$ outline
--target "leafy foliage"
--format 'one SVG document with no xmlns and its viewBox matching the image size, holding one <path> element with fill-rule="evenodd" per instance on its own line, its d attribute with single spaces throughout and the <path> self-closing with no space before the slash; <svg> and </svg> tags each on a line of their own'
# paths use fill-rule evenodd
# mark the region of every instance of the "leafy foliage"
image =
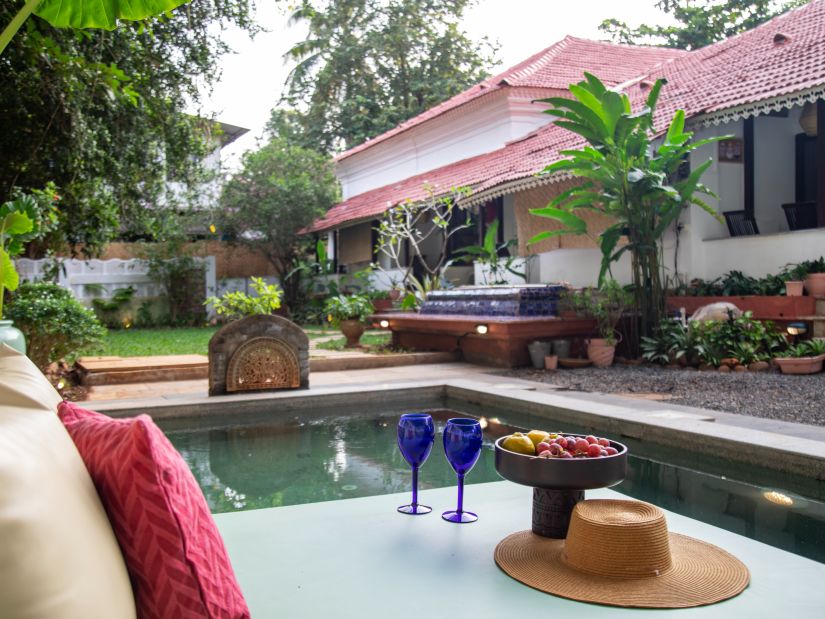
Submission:
<svg viewBox="0 0 825 619">
<path fill-rule="evenodd" d="M 795 264 L 786 265 L 779 273 L 767 275 L 761 278 L 756 278 L 745 274 L 740 271 L 733 270 L 718 278 L 708 281 L 697 278 L 691 281 L 689 285 L 676 288 L 673 293 L 680 296 L 738 296 L 753 295 L 776 296 L 785 295 L 785 282 L 790 281 L 802 281 L 809 273 L 825 273 L 825 256 L 817 259 L 808 260 Z"/>
<path fill-rule="evenodd" d="M 502 285 L 507 283 L 506 274 L 510 273 L 526 281 L 526 272 L 517 269 L 513 266 L 518 257 L 510 254 L 510 248 L 517 245 L 517 240 L 511 239 L 501 244 L 497 243 L 499 224 L 497 219 L 491 222 L 485 234 L 482 244 L 463 247 L 456 251 L 467 255 L 458 258 L 466 262 L 476 262 L 487 267 L 488 271 L 485 275 L 484 285 Z"/>
<path fill-rule="evenodd" d="M 572 99 L 557 97 L 545 99 L 552 107 L 545 112 L 559 118 L 555 123 L 585 138 L 588 144 L 580 149 L 561 151 L 566 158 L 545 167 L 543 174 L 566 173 L 581 179 L 581 183 L 561 193 L 547 206 L 529 212 L 560 222 L 561 228 L 539 233 L 528 242 L 535 243 L 550 237 L 565 234 L 588 235 L 588 224 L 577 212 L 592 211 L 609 216 L 613 223 L 594 239 L 602 252 L 599 283 L 603 282 L 611 267 L 626 252 L 630 252 L 637 308 L 641 311 L 642 333 L 648 336 L 664 314 L 663 266 L 661 259 L 661 240 L 666 232 L 677 220 L 683 209 L 694 203 L 718 218 L 714 210 L 696 195 L 701 193 L 712 195 L 699 181 L 711 163 L 711 159 L 695 167 L 687 178 L 674 180 L 677 170 L 689 153 L 703 145 L 721 138 L 692 141 L 693 133 L 685 131 L 684 111 L 677 111 L 659 145 L 654 147 L 654 117 L 657 100 L 665 80 L 658 80 L 651 89 L 644 108 L 634 112 L 627 94 L 607 89 L 597 77 L 585 72 L 585 80 L 569 87 Z"/>
<path fill-rule="evenodd" d="M 297 62 L 287 81 L 284 102 L 292 108 L 304 110 L 298 117 L 304 146 L 327 152 L 356 145 L 395 126 L 475 84 L 485 77 L 484 68 L 493 64 L 494 49 L 486 40 L 475 44 L 460 28 L 461 18 L 471 0 L 338 0 L 334 2 L 302 0 L 289 18 L 292 23 L 306 25 L 308 36 L 287 52 L 287 58 Z"/>
<path fill-rule="evenodd" d="M 674 19 L 677 24 L 665 26 L 643 24 L 635 28 L 616 18 L 604 20 L 598 28 L 617 43 L 656 45 L 684 49 L 696 49 L 727 38 L 753 28 L 769 19 L 790 9 L 808 2 L 810 0 L 658 0 L 655 5 Z"/>
<path fill-rule="evenodd" d="M 390 270 L 402 270 L 401 281 L 393 281 L 393 285 L 409 291 L 401 306 L 406 309 L 414 309 L 422 303 L 427 292 L 443 288 L 447 285 L 444 275 L 446 270 L 453 262 L 449 257 L 450 239 L 463 230 L 472 226 L 471 212 L 461 207 L 461 201 L 472 193 L 469 187 L 453 187 L 447 195 L 437 196 L 432 186 L 424 185 L 428 196 L 423 200 L 415 202 L 408 199 L 388 210 L 376 229 L 378 234 L 375 253 L 388 261 Z M 371 266 L 378 271 L 387 272 L 378 262 Z M 417 265 L 422 273 L 418 278 L 414 272 Z"/>
<path fill-rule="evenodd" d="M 285 301 L 291 308 L 301 293 L 301 282 L 299 277 L 286 277 L 297 267 L 304 250 L 299 232 L 325 213 L 338 199 L 339 191 L 331 161 L 325 156 L 289 143 L 282 139 L 276 139 L 257 151 L 245 153 L 242 169 L 228 181 L 221 196 L 220 207 L 215 216 L 219 231 L 232 243 L 244 246 L 265 256 L 285 287 Z"/>
<path fill-rule="evenodd" d="M 365 295 L 338 295 L 328 299 L 325 304 L 325 311 L 328 316 L 328 321 L 337 327 L 341 321 L 348 320 L 356 320 L 360 322 L 366 322 L 367 317 L 374 313 L 374 308 L 369 298 Z"/>
<path fill-rule="evenodd" d="M 664 364 L 682 362 L 692 365 L 703 363 L 717 367 L 723 358 L 735 358 L 742 364 L 747 365 L 756 361 L 767 360 L 788 347 L 784 336 L 771 321 L 763 321 L 753 320 L 751 312 L 746 312 L 736 319 L 731 315 L 727 320 L 692 322 L 686 324 L 668 319 L 659 324 L 653 336 L 642 338 L 641 346 L 644 359 L 651 362 Z"/>
<path fill-rule="evenodd" d="M 228 50 L 217 26 L 237 26 L 253 33 L 258 29 L 251 21 L 249 0 L 198 0 L 154 21 L 122 24 L 116 31 L 55 29 L 39 18 L 29 19 L 2 55 L 0 74 L 4 87 L 0 93 L 0 149 L 5 154 L 0 165 L 0 201 L 9 199 L 14 188 L 42 188 L 51 180 L 60 188 L 59 233 L 51 237 L 90 254 L 121 233 L 133 238 L 159 236 L 175 223 L 174 211 L 201 198 L 192 193 L 206 177 L 202 158 L 213 149 L 219 132 L 214 123 L 191 115 L 191 109 L 197 109 L 201 90 L 217 78 L 219 57 Z M 19 1 L 0 0 L 0 21 L 8 23 L 19 7 Z M 167 192 L 169 180 L 181 183 L 181 192 Z"/>
<path fill-rule="evenodd" d="M 13 191 L 13 199 L 0 205 L 0 318 L 3 318 L 3 298 L 6 290 L 14 291 L 19 283 L 19 277 L 12 259 L 23 252 L 26 244 L 39 239 L 50 233 L 55 226 L 56 216 L 56 204 L 59 199 L 52 184 L 48 184 L 45 190 L 36 190 L 28 194 L 17 190 Z"/>
<path fill-rule="evenodd" d="M 614 280 L 606 280 L 599 289 L 585 288 L 579 291 L 565 293 L 564 298 L 569 304 L 571 309 L 594 319 L 597 324 L 597 331 L 600 337 L 606 339 L 611 344 L 616 343 L 616 327 L 624 311 L 632 302 L 632 295 Z"/>
<path fill-rule="evenodd" d="M 281 307 L 281 299 L 284 292 L 275 284 L 267 284 L 263 278 L 253 277 L 249 279 L 256 295 L 251 295 L 238 291 L 225 293 L 219 297 L 209 297 L 204 303 L 212 305 L 218 315 L 234 320 L 254 315 L 270 314 Z"/>
<path fill-rule="evenodd" d="M 206 264 L 191 254 L 192 246 L 184 242 L 184 238 L 177 235 L 164 242 L 151 244 L 141 251 L 148 266 L 148 276 L 161 287 L 169 314 L 156 321 L 152 319 L 151 314 L 143 314 L 144 323 L 160 323 L 175 326 L 187 325 L 192 326 L 203 324 L 205 317 L 204 300 Z"/>
<path fill-rule="evenodd" d="M 122 308 L 128 305 L 135 293 L 135 289 L 131 286 L 114 290 L 111 299 L 106 299 L 96 298 L 92 300 L 92 306 L 100 321 L 108 328 L 118 328 L 126 326 L 130 323 L 123 324 L 122 320 L 119 313 Z"/>
<path fill-rule="evenodd" d="M 92 310 L 81 305 L 72 295 L 70 291 L 53 283 L 22 283 L 14 294 L 7 307 L 7 315 L 24 334 L 27 341 L 28 356 L 42 370 L 51 363 L 76 353 L 81 349 L 95 344 L 105 335 L 105 331 Z"/>
</svg>

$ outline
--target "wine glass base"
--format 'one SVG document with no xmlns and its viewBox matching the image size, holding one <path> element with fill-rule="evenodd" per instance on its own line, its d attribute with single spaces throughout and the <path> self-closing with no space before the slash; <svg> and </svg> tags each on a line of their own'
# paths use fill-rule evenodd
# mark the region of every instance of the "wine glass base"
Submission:
<svg viewBox="0 0 825 619">
<path fill-rule="evenodd" d="M 456 523 L 469 523 L 477 521 L 478 517 L 476 513 L 465 511 L 460 512 L 456 511 L 447 511 L 442 514 L 442 518 L 446 521 Z"/>
<path fill-rule="evenodd" d="M 396 511 L 409 515 L 422 515 L 430 513 L 432 510 L 432 508 L 428 506 L 419 504 L 415 505 L 410 504 L 398 507 Z"/>
</svg>

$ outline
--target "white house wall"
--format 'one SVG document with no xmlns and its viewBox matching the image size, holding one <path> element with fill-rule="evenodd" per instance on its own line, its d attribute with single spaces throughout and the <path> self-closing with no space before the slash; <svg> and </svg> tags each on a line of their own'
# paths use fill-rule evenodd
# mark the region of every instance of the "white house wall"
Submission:
<svg viewBox="0 0 825 619">
<path fill-rule="evenodd" d="M 785 266 L 825 255 L 825 229 L 819 228 L 799 231 L 711 240 L 702 243 L 704 261 L 696 276 L 708 280 L 716 278 L 733 269 L 740 270 L 753 277 L 762 277 L 768 274 L 775 274 Z"/>
<path fill-rule="evenodd" d="M 481 98 L 424 123 L 337 163 L 336 173 L 341 183 L 343 199 L 465 159 L 502 148 L 509 141 L 523 136 L 550 121 L 551 117 L 543 113 L 544 105 L 530 102 L 537 97 L 547 96 L 549 91 L 540 89 L 509 90 L 505 89 Z"/>
</svg>

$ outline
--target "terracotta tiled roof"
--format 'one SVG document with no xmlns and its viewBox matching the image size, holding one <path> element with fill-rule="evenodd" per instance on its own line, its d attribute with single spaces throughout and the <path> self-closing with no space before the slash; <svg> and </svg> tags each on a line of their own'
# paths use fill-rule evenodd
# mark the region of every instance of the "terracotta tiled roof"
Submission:
<svg viewBox="0 0 825 619">
<path fill-rule="evenodd" d="M 594 41 L 568 36 L 562 40 L 508 69 L 491 77 L 459 94 L 400 124 L 396 127 L 338 155 L 335 160 L 340 161 L 474 100 L 505 88 L 512 87 L 566 90 L 570 83 L 580 80 L 584 70 L 600 76 L 606 84 L 615 85 L 637 75 L 654 64 L 684 55 L 684 51 L 662 48 L 621 45 Z"/>
<path fill-rule="evenodd" d="M 815 0 L 746 32 L 690 53 L 683 57 L 662 65 L 648 75 L 650 79 L 666 77 L 669 84 L 663 89 L 658 110 L 663 119 L 670 118 L 676 109 L 683 109 L 688 117 L 725 110 L 799 92 L 825 84 L 825 1 Z M 627 91 L 633 96 L 639 96 L 638 85 Z"/>
<path fill-rule="evenodd" d="M 648 67 L 636 77 L 636 82 L 626 89 L 637 105 L 648 95 L 643 87 L 661 76 L 667 78 L 668 84 L 662 91 L 657 112 L 657 122 L 661 129 L 677 109 L 683 109 L 691 117 L 745 106 L 819 87 L 825 87 L 825 0 L 814 1 L 738 36 Z M 404 199 L 421 199 L 427 194 L 423 186 L 427 182 L 445 191 L 454 186 L 471 186 L 476 194 L 531 177 L 561 156 L 559 151 L 579 146 L 583 140 L 564 129 L 550 124 L 495 151 L 470 158 L 354 196 L 332 208 L 325 217 L 314 224 L 310 230 L 317 231 L 336 227 L 342 224 L 376 217 Z M 520 74 L 528 74 L 554 46 L 509 70 L 510 79 L 517 80 Z M 580 80 L 582 69 L 576 74 L 572 64 L 558 71 L 569 83 Z M 614 72 L 613 80 L 622 79 Z M 601 77 L 599 67 L 594 72 Z M 573 39 L 569 37 L 557 45 Z"/>
<path fill-rule="evenodd" d="M 754 104 L 825 85 L 825 0 L 815 0 L 810 3 L 771 20 L 752 30 L 700 49 L 650 69 L 626 89 L 637 108 L 647 96 L 646 86 L 662 76 L 669 81 L 660 94 L 656 120 L 658 129 L 663 131 L 677 109 L 684 109 L 688 118 Z M 532 141 L 508 145 L 505 150 L 513 151 L 499 159 L 513 164 L 502 166 L 498 173 L 471 184 L 478 193 L 502 184 L 529 177 L 561 157 L 557 152 L 582 142 L 565 130 L 550 124 L 538 130 Z M 777 34 L 784 36 L 784 42 L 774 42 Z"/>
</svg>

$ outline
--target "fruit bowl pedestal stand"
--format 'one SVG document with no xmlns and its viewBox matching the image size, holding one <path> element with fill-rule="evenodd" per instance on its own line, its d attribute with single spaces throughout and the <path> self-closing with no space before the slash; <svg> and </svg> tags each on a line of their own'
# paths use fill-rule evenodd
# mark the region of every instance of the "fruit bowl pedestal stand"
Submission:
<svg viewBox="0 0 825 619">
<path fill-rule="evenodd" d="M 610 445 L 618 450 L 618 454 L 594 458 L 542 458 L 516 453 L 503 448 L 500 443 L 507 437 L 501 437 L 495 443 L 495 466 L 498 473 L 507 480 L 533 487 L 532 532 L 541 536 L 560 539 L 565 538 L 573 509 L 578 502 L 585 499 L 585 490 L 614 486 L 626 477 L 628 451 L 626 445 L 610 440 Z M 585 438 L 584 435 L 564 434 L 570 436 Z"/>
</svg>

